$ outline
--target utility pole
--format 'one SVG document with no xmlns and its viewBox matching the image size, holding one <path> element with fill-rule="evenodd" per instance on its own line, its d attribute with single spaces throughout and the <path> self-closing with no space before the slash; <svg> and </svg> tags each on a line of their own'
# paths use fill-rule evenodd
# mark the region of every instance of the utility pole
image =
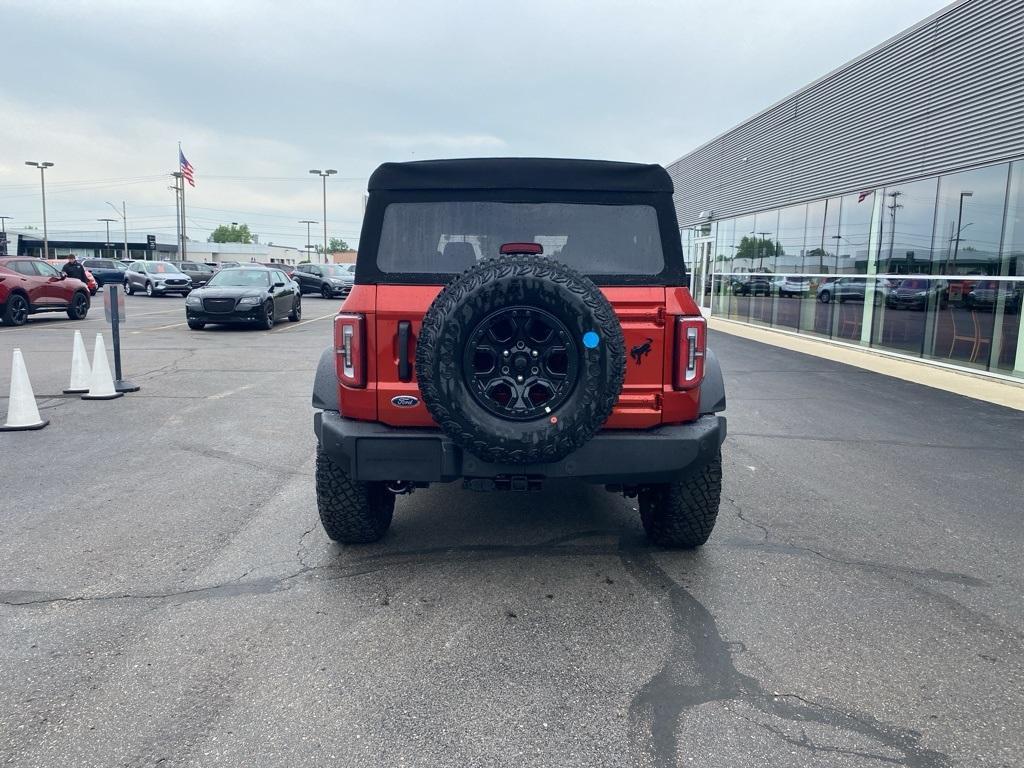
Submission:
<svg viewBox="0 0 1024 768">
<path fill-rule="evenodd" d="M 756 232 L 752 234 L 760 235 L 761 239 L 759 248 L 758 252 L 759 260 L 759 270 L 763 268 L 764 242 L 764 237 L 773 233 L 769 232 Z"/>
<path fill-rule="evenodd" d="M 175 180 L 175 184 L 173 188 L 175 192 L 176 212 L 176 224 L 177 228 L 176 235 L 179 257 L 181 260 L 185 260 L 185 252 L 182 210 L 183 179 L 183 175 L 180 171 L 171 173 Z"/>
<path fill-rule="evenodd" d="M 104 222 L 106 226 L 106 231 L 105 250 L 109 249 L 113 245 L 110 241 L 110 223 L 116 221 L 115 219 L 107 218 L 100 218 L 96 220 L 99 222 Z"/>
<path fill-rule="evenodd" d="M 313 220 L 302 220 L 298 223 L 307 225 L 307 236 L 306 241 L 307 261 L 310 261 L 311 236 L 310 233 L 311 232 L 310 227 L 312 224 L 316 224 L 320 222 Z"/>
<path fill-rule="evenodd" d="M 904 195 L 903 191 L 895 190 L 886 195 L 892 198 L 892 203 L 887 206 L 890 212 L 891 223 L 890 230 L 890 242 L 888 264 L 886 272 L 890 271 L 893 257 L 894 245 L 895 223 L 897 211 L 904 206 L 898 203 L 898 197 Z"/>
<path fill-rule="evenodd" d="M 310 169 L 310 174 L 318 175 L 322 178 L 323 184 L 323 214 L 324 218 L 323 222 L 324 230 L 323 246 L 324 252 L 324 263 L 327 263 L 328 242 L 327 229 L 326 194 L 326 181 L 328 176 L 336 174 L 338 170 L 332 169 L 327 169 L 322 171 L 319 169 Z"/>
<path fill-rule="evenodd" d="M 51 162 L 44 162 L 26 161 L 25 165 L 36 167 L 40 170 L 42 197 L 42 212 L 43 220 L 44 248 L 43 259 L 49 259 L 48 242 L 45 191 L 45 169 L 51 167 L 55 164 Z"/>
<path fill-rule="evenodd" d="M 962 225 L 962 218 L 964 198 L 973 196 L 973 191 L 964 191 L 960 193 L 958 214 L 956 226 L 956 235 L 953 256 L 953 268 L 955 271 L 957 260 L 959 247 L 959 243 L 961 239 L 961 233 L 964 228 Z"/>
<path fill-rule="evenodd" d="M 5 223 L 6 220 L 14 217 L 6 216 L 0 216 L 0 256 L 7 256 L 7 243 Z"/>
<path fill-rule="evenodd" d="M 113 203 L 106 201 L 106 204 L 112 208 L 119 216 L 122 219 L 124 227 L 124 261 L 130 261 L 130 253 L 128 243 L 128 237 L 126 211 L 126 205 L 125 201 L 122 201 L 122 208 L 120 213 Z"/>
</svg>

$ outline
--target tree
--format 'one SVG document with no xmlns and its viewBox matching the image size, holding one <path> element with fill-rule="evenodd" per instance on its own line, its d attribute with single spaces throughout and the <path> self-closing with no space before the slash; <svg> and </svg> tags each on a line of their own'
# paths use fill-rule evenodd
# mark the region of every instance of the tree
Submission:
<svg viewBox="0 0 1024 768">
<path fill-rule="evenodd" d="M 775 255 L 785 255 L 782 247 L 777 245 L 769 238 L 754 237 L 744 235 L 736 250 L 733 270 L 740 265 L 738 260 L 743 259 L 747 260 L 747 264 L 743 265 L 752 270 L 763 268 L 765 259 L 770 259 Z"/>
<path fill-rule="evenodd" d="M 208 238 L 208 242 L 217 243 L 253 243 L 253 236 L 247 224 L 238 225 L 233 223 L 230 225 L 219 225 Z"/>
<path fill-rule="evenodd" d="M 331 237 L 329 241 L 329 249 L 331 252 L 346 251 L 350 249 L 347 243 L 344 239 L 336 237 Z"/>
</svg>

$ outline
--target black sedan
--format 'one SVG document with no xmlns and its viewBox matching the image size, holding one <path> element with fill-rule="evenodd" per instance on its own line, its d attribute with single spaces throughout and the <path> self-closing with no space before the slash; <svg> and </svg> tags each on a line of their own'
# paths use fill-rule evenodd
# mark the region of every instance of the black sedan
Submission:
<svg viewBox="0 0 1024 768">
<path fill-rule="evenodd" d="M 301 296 L 296 285 L 280 270 L 253 265 L 222 269 L 212 276 L 204 287 L 192 291 L 186 298 L 186 317 L 189 328 L 196 330 L 202 329 L 208 324 L 250 324 L 268 330 L 279 320 L 286 318 L 293 323 L 301 320 Z"/>
</svg>

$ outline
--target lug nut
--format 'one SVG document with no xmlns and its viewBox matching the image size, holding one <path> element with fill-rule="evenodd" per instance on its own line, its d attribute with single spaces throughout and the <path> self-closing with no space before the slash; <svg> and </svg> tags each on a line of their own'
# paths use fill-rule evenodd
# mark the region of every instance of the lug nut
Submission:
<svg viewBox="0 0 1024 768">
<path fill-rule="evenodd" d="M 538 373 L 538 367 L 532 367 L 531 369 L 531 373 L 535 375 Z"/>
<path fill-rule="evenodd" d="M 503 356 L 505 357 L 509 357 L 510 355 L 510 351 L 508 350 L 504 350 L 503 352 Z"/>
<path fill-rule="evenodd" d="M 505 367 L 502 367 L 502 372 L 503 374 L 507 374 L 509 373 L 509 369 L 507 366 L 503 366 Z"/>
<path fill-rule="evenodd" d="M 520 375 L 516 377 L 518 383 L 523 383 L 523 376 Z"/>
<path fill-rule="evenodd" d="M 522 341 L 518 341 L 516 345 L 519 350 L 520 350 L 524 349 L 525 345 L 526 344 Z"/>
<path fill-rule="evenodd" d="M 534 358 L 538 357 L 538 351 L 533 349 L 531 353 Z"/>
</svg>

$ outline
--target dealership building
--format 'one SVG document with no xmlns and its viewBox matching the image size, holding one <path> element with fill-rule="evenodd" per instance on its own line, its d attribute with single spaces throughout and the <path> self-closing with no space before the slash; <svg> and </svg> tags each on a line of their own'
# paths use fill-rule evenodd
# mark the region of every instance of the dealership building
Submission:
<svg viewBox="0 0 1024 768">
<path fill-rule="evenodd" d="M 1005 0 L 960 0 L 669 165 L 694 295 L 709 316 L 815 338 L 824 343 L 851 345 L 1017 381 L 1024 380 L 1024 327 L 1021 323 L 1024 263 L 1024 3 Z"/>
</svg>

